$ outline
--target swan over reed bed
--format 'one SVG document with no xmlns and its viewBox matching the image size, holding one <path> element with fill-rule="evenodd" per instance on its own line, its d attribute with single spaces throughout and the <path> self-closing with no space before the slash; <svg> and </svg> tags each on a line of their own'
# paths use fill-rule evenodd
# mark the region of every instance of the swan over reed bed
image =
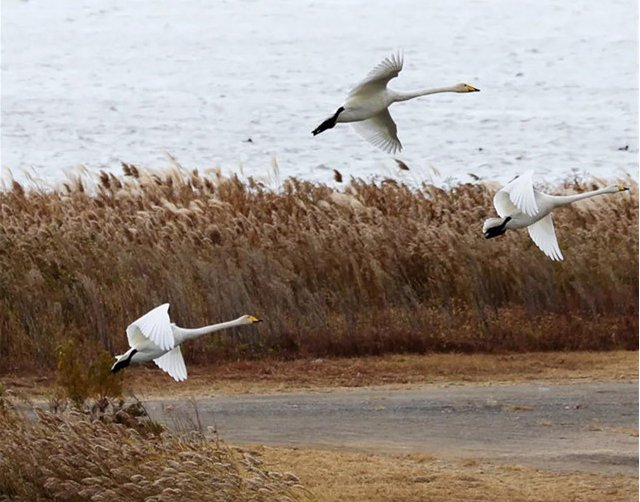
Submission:
<svg viewBox="0 0 640 502">
<path fill-rule="evenodd" d="M 177 326 L 171 322 L 168 314 L 169 304 L 165 303 L 153 309 L 129 325 L 126 330 L 130 349 L 122 355 L 116 355 L 116 362 L 111 369 L 112 373 L 116 373 L 126 367 L 131 363 L 154 361 L 154 363 L 177 381 L 187 380 L 187 372 L 180 346 L 184 342 L 220 330 L 237 326 L 257 323 L 262 321 L 251 315 L 244 315 L 235 320 L 193 329 L 183 328 Z"/>
<path fill-rule="evenodd" d="M 578 194 L 556 196 L 543 193 L 533 189 L 533 170 L 529 170 L 511 181 L 495 194 L 493 203 L 500 218 L 490 218 L 485 221 L 483 227 L 483 234 L 486 239 L 497 237 L 505 233 L 507 229 L 517 229 L 526 227 L 533 242 L 552 260 L 561 261 L 563 257 L 558 244 L 552 218 L 552 211 L 556 209 L 587 198 L 629 190 L 629 188 L 619 184 L 610 185 L 603 188 Z"/>
<path fill-rule="evenodd" d="M 398 152 L 403 148 L 397 134 L 397 127 L 388 110 L 393 103 L 410 100 L 422 96 L 439 93 L 450 92 L 461 93 L 476 92 L 480 90 L 464 83 L 446 87 L 432 88 L 413 91 L 396 91 L 386 87 L 390 80 L 397 77 L 403 66 L 403 57 L 401 53 L 397 53 L 386 58 L 369 72 L 365 78 L 350 91 L 343 105 L 339 107 L 333 115 L 324 121 L 311 132 L 314 136 L 343 122 L 351 124 L 355 131 L 372 144 L 391 154 Z"/>
</svg>

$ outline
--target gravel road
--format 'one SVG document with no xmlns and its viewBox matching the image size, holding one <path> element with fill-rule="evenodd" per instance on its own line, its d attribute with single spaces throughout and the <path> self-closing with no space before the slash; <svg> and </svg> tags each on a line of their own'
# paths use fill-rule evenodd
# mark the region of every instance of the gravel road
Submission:
<svg viewBox="0 0 640 502">
<path fill-rule="evenodd" d="M 446 386 L 429 386 L 408 390 L 366 389 L 262 395 L 225 396 L 184 400 L 145 401 L 145 405 L 152 417 L 180 430 L 193 427 L 200 421 L 200 427 L 215 427 L 222 439 L 233 444 L 257 443 L 271 445 L 323 448 L 395 453 L 424 453 L 450 458 L 473 458 L 529 465 L 552 470 L 638 474 L 638 387 L 637 383 L 518 384 Z"/>
</svg>

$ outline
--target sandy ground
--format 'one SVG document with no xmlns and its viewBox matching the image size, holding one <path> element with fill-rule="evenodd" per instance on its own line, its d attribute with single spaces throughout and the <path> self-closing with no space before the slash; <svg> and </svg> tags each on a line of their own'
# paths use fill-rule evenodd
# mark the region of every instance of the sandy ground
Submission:
<svg viewBox="0 0 640 502">
<path fill-rule="evenodd" d="M 506 465 L 479 459 L 449 460 L 422 454 L 374 454 L 358 452 L 342 452 L 293 448 L 256 447 L 252 450 L 261 456 L 267 467 L 295 472 L 316 501 L 402 501 L 406 502 L 439 501 L 496 501 L 500 502 L 531 501 L 624 501 L 637 500 L 638 476 L 616 475 L 602 475 L 578 472 L 560 473 L 517 465 Z"/>
<path fill-rule="evenodd" d="M 638 385 L 636 381 L 599 383 L 521 383 L 449 385 L 444 384 L 405 389 L 372 388 L 252 395 L 233 395 L 146 403 L 152 415 L 177 429 L 210 428 L 227 441 L 254 452 L 271 469 L 295 473 L 315 501 L 424 501 L 474 500 L 479 501 L 546 501 L 569 500 L 592 501 L 634 501 L 638 492 Z"/>
<path fill-rule="evenodd" d="M 307 447 L 380 453 L 421 453 L 449 459 L 483 459 L 511 464 L 527 465 L 561 472 L 579 471 L 610 474 L 636 474 L 638 466 L 638 387 L 635 383 L 542 384 L 538 383 L 460 386 L 433 386 L 404 390 L 366 389 L 344 391 L 232 396 L 182 400 L 145 401 L 145 405 L 152 417 L 176 429 L 215 428 L 222 438 L 234 444 L 258 443 L 267 445 Z"/>
</svg>

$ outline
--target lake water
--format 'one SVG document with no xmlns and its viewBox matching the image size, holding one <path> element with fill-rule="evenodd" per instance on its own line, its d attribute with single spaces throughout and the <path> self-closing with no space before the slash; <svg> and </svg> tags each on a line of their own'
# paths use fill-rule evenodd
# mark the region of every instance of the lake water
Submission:
<svg viewBox="0 0 640 502">
<path fill-rule="evenodd" d="M 412 183 L 430 178 L 439 183 L 471 180 L 469 174 L 504 181 L 523 170 L 535 168 L 541 178 L 552 181 L 579 173 L 612 179 L 627 172 L 637 179 L 638 139 L 638 6 L 636 0 L 587 1 L 547 0 L 453 0 L 378 2 L 356 0 L 182 1 L 99 0 L 2 0 L 2 175 L 21 177 L 27 172 L 50 183 L 60 180 L 77 166 L 121 172 L 120 160 L 155 169 L 171 165 L 170 155 L 187 168 L 221 168 L 222 172 L 273 180 L 273 158 L 278 163 L 280 179 L 292 176 L 331 183 L 333 167 L 346 176 L 370 178 L 395 177 Z M 347 91 L 377 63 L 398 48 L 405 52 L 403 73 L 389 85 L 398 89 L 433 87 L 466 82 L 481 89 L 481 93 L 433 95 L 391 108 L 404 149 L 399 156 L 412 170 L 399 171 L 393 158 L 365 142 L 344 123 L 314 138 L 310 132 L 340 105 Z"/>
</svg>

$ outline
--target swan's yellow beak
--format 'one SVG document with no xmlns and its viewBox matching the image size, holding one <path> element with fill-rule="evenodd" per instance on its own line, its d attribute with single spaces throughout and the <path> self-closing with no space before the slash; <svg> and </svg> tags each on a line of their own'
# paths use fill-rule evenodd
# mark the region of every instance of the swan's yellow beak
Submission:
<svg viewBox="0 0 640 502">
<path fill-rule="evenodd" d="M 467 92 L 479 92 L 480 90 L 468 84 L 465 84 L 465 86 L 467 90 Z"/>
<path fill-rule="evenodd" d="M 263 321 L 259 319 L 254 316 L 249 316 L 249 320 L 253 323 L 258 323 Z"/>
<path fill-rule="evenodd" d="M 629 188 L 622 185 L 617 185 L 618 190 L 621 191 L 625 191 L 630 190 Z"/>
</svg>

